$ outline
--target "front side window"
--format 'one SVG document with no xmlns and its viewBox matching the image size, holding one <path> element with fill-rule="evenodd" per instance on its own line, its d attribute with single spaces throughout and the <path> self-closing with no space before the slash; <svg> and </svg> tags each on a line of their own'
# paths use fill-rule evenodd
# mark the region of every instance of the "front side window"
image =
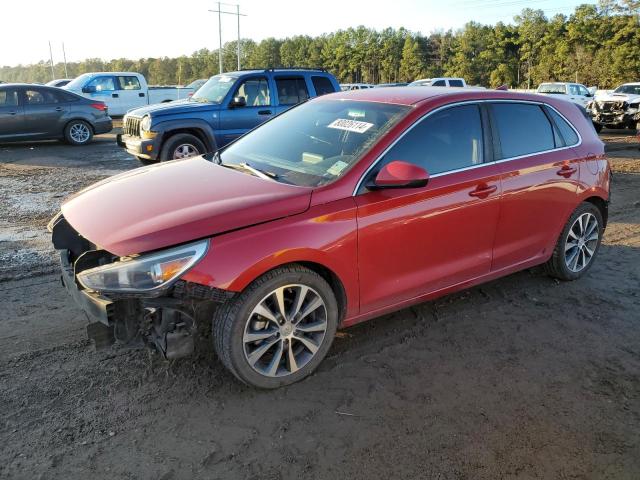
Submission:
<svg viewBox="0 0 640 480">
<path fill-rule="evenodd" d="M 590 93 L 587 88 L 582 85 L 578 85 L 579 94 L 583 96 L 590 96 Z"/>
<path fill-rule="evenodd" d="M 267 80 L 265 77 L 256 77 L 244 81 L 238 88 L 234 96 L 235 97 L 244 97 L 246 102 L 246 106 L 266 106 L 270 105 L 270 99 L 269 88 Z"/>
<path fill-rule="evenodd" d="M 303 77 L 284 78 L 276 78 L 276 86 L 278 93 L 278 100 L 280 105 L 293 105 L 301 102 L 309 98 L 309 96 L 305 80 Z M 359 87 L 355 86 L 352 88 L 356 89 Z"/>
<path fill-rule="evenodd" d="M 495 103 L 491 105 L 497 129 L 502 153 L 501 159 L 521 156 L 550 150 L 555 147 L 554 136 L 551 124 L 540 106 L 535 104 L 513 103 Z"/>
<path fill-rule="evenodd" d="M 5 106 L 18 106 L 18 94 L 17 90 L 13 89 L 4 89 L 0 91 L 0 107 Z"/>
<path fill-rule="evenodd" d="M 446 84 L 445 80 L 438 80 L 432 83 L 431 82 L 431 86 L 441 87 L 445 87 L 446 85 Z"/>
<path fill-rule="evenodd" d="M 122 76 L 118 77 L 120 89 L 125 90 L 140 90 L 141 86 L 138 78 L 134 76 Z"/>
<path fill-rule="evenodd" d="M 581 95 L 580 89 L 579 89 L 578 85 L 571 85 L 569 86 L 570 94 L 573 95 Z"/>
<path fill-rule="evenodd" d="M 89 87 L 95 87 L 96 92 L 108 91 L 112 91 L 116 90 L 115 85 L 114 78 L 109 76 L 103 76 L 101 77 L 97 77 L 90 81 L 86 86 Z"/>
<path fill-rule="evenodd" d="M 483 137 L 480 111 L 478 105 L 463 105 L 442 110 L 428 116 L 414 127 L 391 148 L 382 159 L 380 166 L 399 160 L 408 162 L 421 166 L 431 175 L 459 169 L 483 163 Z"/>
<path fill-rule="evenodd" d="M 392 104 L 346 100 L 325 100 L 307 102 L 289 110 L 243 136 L 220 153 L 220 160 L 223 165 L 241 167 L 245 165 L 268 172 L 279 182 L 305 186 L 319 186 L 337 179 L 359 160 L 363 154 L 409 111 L 411 107 Z"/>
</svg>

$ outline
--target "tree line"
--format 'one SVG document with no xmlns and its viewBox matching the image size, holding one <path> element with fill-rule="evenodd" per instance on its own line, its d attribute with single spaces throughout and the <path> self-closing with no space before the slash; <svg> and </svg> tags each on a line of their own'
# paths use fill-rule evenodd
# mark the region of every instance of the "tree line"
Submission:
<svg viewBox="0 0 640 480">
<path fill-rule="evenodd" d="M 461 76 L 470 84 L 494 87 L 505 85 L 515 88 L 532 88 L 543 81 L 577 81 L 583 84 L 609 88 L 623 82 L 640 81 L 640 0 L 601 0 L 598 5 L 581 5 L 569 16 L 558 14 L 549 18 L 540 10 L 526 8 L 508 24 L 500 22 L 492 26 L 469 22 L 460 30 L 436 31 L 426 36 L 403 29 L 388 28 L 379 31 L 361 26 L 314 37 L 303 35 L 282 39 L 268 38 L 258 42 L 248 39 L 241 39 L 241 68 L 300 67 L 323 68 L 334 74 L 340 82 L 364 82 L 369 83 L 408 82 L 420 78 L 440 76 Z M 100 71 L 135 71 L 144 74 L 151 84 L 184 84 L 219 73 L 218 50 L 200 49 L 189 56 L 133 59 L 122 58 L 110 60 L 92 59 L 67 64 L 68 76 L 72 78 L 85 72 Z M 0 67 L 0 80 L 7 82 L 33 82 L 44 83 L 51 80 L 51 70 L 48 60 L 36 64 Z M 236 41 L 225 43 L 222 49 L 223 71 L 237 70 Z M 59 63 L 54 66 L 56 78 L 64 77 L 64 64 Z"/>
</svg>

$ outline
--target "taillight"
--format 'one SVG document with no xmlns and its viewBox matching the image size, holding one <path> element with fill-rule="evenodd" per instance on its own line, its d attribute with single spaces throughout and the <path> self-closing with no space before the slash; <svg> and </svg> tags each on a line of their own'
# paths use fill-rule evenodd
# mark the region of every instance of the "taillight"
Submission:
<svg viewBox="0 0 640 480">
<path fill-rule="evenodd" d="M 94 103 L 89 105 L 92 106 L 90 107 L 103 111 L 107 111 L 107 105 L 103 103 Z"/>
</svg>

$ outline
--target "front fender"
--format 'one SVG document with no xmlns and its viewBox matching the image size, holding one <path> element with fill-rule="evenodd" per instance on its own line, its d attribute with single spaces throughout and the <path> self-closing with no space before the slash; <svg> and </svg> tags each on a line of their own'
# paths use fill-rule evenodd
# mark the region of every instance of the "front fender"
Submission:
<svg viewBox="0 0 640 480">
<path fill-rule="evenodd" d="M 184 276 L 184 280 L 234 292 L 242 291 L 254 280 L 272 269 L 291 263 L 310 263 L 317 264 L 331 271 L 341 282 L 347 298 L 346 317 L 357 315 L 359 308 L 359 294 L 357 266 L 357 231 L 356 206 L 352 197 L 313 207 L 304 213 L 249 227 L 211 238 L 211 246 L 205 258 Z"/>
<path fill-rule="evenodd" d="M 191 118 L 193 119 L 177 119 L 161 121 L 151 125 L 151 130 L 155 131 L 162 137 L 163 141 L 166 140 L 168 134 L 174 131 L 181 131 L 196 130 L 201 133 L 201 135 L 209 151 L 215 151 L 217 148 L 213 126 L 203 119 Z"/>
</svg>

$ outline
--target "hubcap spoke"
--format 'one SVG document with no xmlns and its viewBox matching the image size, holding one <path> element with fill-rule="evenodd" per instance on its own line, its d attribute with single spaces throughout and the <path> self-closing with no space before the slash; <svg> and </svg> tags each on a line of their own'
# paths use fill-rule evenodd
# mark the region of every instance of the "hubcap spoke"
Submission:
<svg viewBox="0 0 640 480">
<path fill-rule="evenodd" d="M 268 377 L 280 377 L 289 375 L 301 369 L 311 361 L 319 350 L 324 341 L 328 326 L 326 305 L 322 298 L 313 288 L 299 284 L 290 284 L 276 288 L 267 295 L 253 308 L 246 321 L 242 339 L 245 358 L 249 366 L 259 374 Z"/>
<path fill-rule="evenodd" d="M 597 218 L 592 214 L 587 212 L 582 214 L 575 220 L 568 233 L 565 242 L 565 261 L 566 265 L 571 271 L 576 273 L 582 271 L 590 262 L 594 255 L 600 236 L 600 232 Z"/>
</svg>

